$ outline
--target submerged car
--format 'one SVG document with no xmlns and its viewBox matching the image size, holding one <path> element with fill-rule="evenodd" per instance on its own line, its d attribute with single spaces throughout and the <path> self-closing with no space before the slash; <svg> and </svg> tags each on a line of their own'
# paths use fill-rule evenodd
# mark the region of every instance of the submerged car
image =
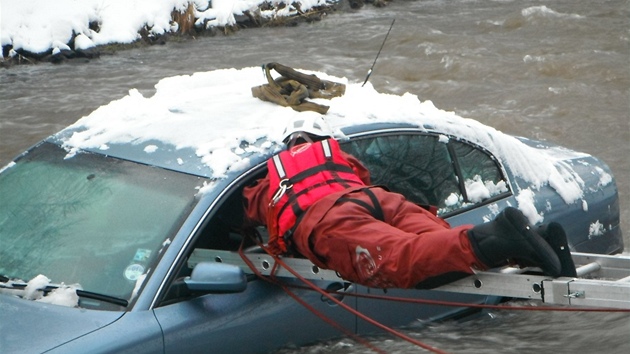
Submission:
<svg viewBox="0 0 630 354">
<path fill-rule="evenodd" d="M 285 122 L 310 112 L 297 112 L 252 98 L 248 90 L 261 79 L 256 67 L 239 70 L 222 70 L 162 80 L 154 97 L 145 98 L 137 92 L 101 108 L 21 154 L 0 172 L 0 352 L 101 353 L 266 352 L 289 345 L 301 345 L 341 335 L 338 331 L 292 299 L 280 288 L 225 262 L 190 262 L 196 249 L 237 252 L 244 238 L 241 228 L 243 214 L 241 194 L 244 187 L 266 174 L 266 160 L 282 148 L 279 137 Z M 346 95 L 330 100 L 326 117 L 337 130 L 343 149 L 359 158 L 370 169 L 374 183 L 384 185 L 418 203 L 438 206 L 440 215 L 452 225 L 485 223 L 506 206 L 518 207 L 534 223 L 557 221 L 565 227 L 572 251 L 609 254 L 623 251 L 617 188 L 609 168 L 598 158 L 543 142 L 509 136 L 481 124 L 437 109 L 411 95 L 396 96 L 379 94 L 371 88 L 349 83 Z M 321 289 L 342 289 L 341 301 L 387 326 L 400 326 L 462 314 L 468 309 L 382 301 L 345 294 L 384 294 L 384 290 L 338 281 L 316 281 Z M 378 329 L 310 290 L 296 288 L 295 293 L 310 306 L 356 334 L 378 333 Z M 387 289 L 388 296 L 446 300 L 469 303 L 497 302 L 497 298 L 426 290 Z"/>
</svg>

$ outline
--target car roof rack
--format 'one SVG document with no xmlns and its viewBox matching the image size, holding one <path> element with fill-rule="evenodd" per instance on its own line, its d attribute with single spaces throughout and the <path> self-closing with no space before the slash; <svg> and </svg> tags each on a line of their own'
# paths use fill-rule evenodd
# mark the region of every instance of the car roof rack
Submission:
<svg viewBox="0 0 630 354">
<path fill-rule="evenodd" d="M 522 268 L 506 267 L 477 272 L 472 275 L 436 288 L 432 290 L 460 293 L 487 295 L 536 300 L 540 300 L 547 304 L 630 309 L 630 255 L 607 255 L 571 252 L 576 267 L 577 277 L 552 277 L 543 275 L 538 268 Z M 195 249 L 188 261 L 189 268 L 201 262 L 218 262 L 236 265 L 242 268 L 245 273 L 254 274 L 238 252 L 204 249 Z M 282 261 L 303 277 L 313 281 L 345 281 L 334 271 L 319 268 L 307 259 L 299 258 L 283 258 Z M 274 258 L 260 250 L 243 253 L 261 274 L 269 277 L 273 271 L 276 277 L 296 278 L 295 276 L 283 267 L 274 267 Z"/>
</svg>

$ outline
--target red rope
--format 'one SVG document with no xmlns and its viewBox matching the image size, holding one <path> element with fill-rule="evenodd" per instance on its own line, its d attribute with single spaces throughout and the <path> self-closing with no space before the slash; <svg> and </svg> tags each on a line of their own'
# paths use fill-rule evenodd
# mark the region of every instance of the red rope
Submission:
<svg viewBox="0 0 630 354">
<path fill-rule="evenodd" d="M 325 315 L 309 304 L 298 296 L 287 287 L 283 285 L 280 285 L 286 293 L 299 303 L 321 319 L 330 325 L 338 329 L 351 338 L 378 353 L 386 354 L 386 352 L 373 345 L 373 344 L 342 326 L 338 323 Z"/>
<path fill-rule="evenodd" d="M 397 337 L 415 345 L 435 353 L 445 354 L 447 353 L 408 336 L 389 327 L 363 314 L 347 305 L 334 297 L 328 292 L 320 288 L 310 281 L 299 274 L 285 263 L 278 257 L 272 254 L 261 244 L 258 245 L 273 258 L 275 263 L 271 274 L 274 274 L 278 264 L 284 268 L 310 288 L 349 312 L 369 323 Z M 256 275 L 265 279 L 251 262 L 244 254 L 241 247 L 239 254 Z M 307 306 L 309 310 L 321 318 L 326 317 L 322 313 L 311 307 Z M 285 285 L 281 285 L 285 289 L 289 290 Z M 353 334 L 352 338 L 360 338 Z M 303 305 L 304 303 L 302 300 L 298 301 Z M 288 292 L 289 295 L 293 297 L 292 293 Z M 276 280 L 275 284 L 281 284 Z M 334 327 L 339 328 L 338 324 Z M 360 341 L 365 344 L 363 340 Z M 368 345 L 372 348 L 374 346 Z"/>
<path fill-rule="evenodd" d="M 343 333 L 349 337 L 378 353 L 386 353 L 376 347 L 368 341 L 344 327 L 337 322 L 328 317 L 297 296 L 294 292 L 289 289 L 289 285 L 281 283 L 275 276 L 267 277 L 263 276 L 252 263 L 244 254 L 240 248 L 239 250 L 239 254 L 243 260 L 257 276 L 263 280 L 272 284 L 280 286 L 287 294 L 322 320 Z M 274 266 L 272 267 L 271 274 L 275 274 L 278 264 L 274 262 Z M 303 288 L 307 290 L 314 290 L 310 288 Z"/>
</svg>

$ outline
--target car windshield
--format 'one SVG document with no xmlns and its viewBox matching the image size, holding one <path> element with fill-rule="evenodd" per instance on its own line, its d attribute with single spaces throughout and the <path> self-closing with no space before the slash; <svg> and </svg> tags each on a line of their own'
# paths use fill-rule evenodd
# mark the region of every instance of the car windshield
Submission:
<svg viewBox="0 0 630 354">
<path fill-rule="evenodd" d="M 69 159 L 66 151 L 51 143 L 43 143 L 0 173 L 0 274 L 12 279 L 27 281 L 41 274 L 49 278 L 52 283 L 77 284 L 84 290 L 129 300 L 137 282 L 156 262 L 163 247 L 167 246 L 196 202 L 195 196 L 204 180 L 197 177 L 91 153 L 79 153 Z"/>
</svg>

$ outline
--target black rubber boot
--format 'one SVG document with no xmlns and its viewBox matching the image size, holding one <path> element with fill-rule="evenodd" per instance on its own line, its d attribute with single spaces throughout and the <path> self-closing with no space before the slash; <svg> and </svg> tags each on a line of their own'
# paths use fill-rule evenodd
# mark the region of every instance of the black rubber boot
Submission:
<svg viewBox="0 0 630 354">
<path fill-rule="evenodd" d="M 542 225 L 537 228 L 537 233 L 544 238 L 554 251 L 560 260 L 561 268 L 560 276 L 571 277 L 577 277 L 576 269 L 571 254 L 568 244 L 566 234 L 562 226 L 559 223 L 553 222 L 551 223 Z"/>
<path fill-rule="evenodd" d="M 526 217 L 517 209 L 508 206 L 493 221 L 473 227 L 467 232 L 474 252 L 481 262 L 491 268 L 506 265 L 510 258 L 520 265 L 535 266 L 540 267 L 546 275 L 556 277 L 561 274 L 561 266 L 559 258 L 551 247 L 529 224 Z"/>
</svg>

